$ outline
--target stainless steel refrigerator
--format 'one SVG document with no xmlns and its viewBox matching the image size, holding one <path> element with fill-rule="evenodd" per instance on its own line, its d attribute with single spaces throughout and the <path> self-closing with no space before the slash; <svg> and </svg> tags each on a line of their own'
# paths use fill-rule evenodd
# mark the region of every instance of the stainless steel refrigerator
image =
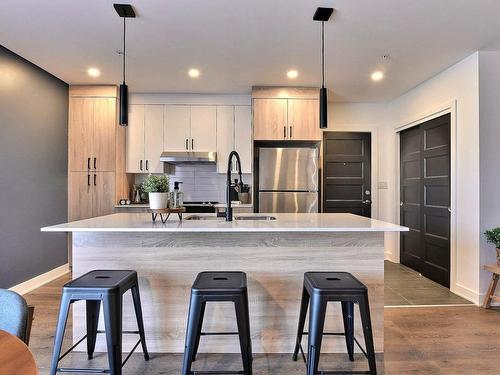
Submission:
<svg viewBox="0 0 500 375">
<path fill-rule="evenodd" d="M 278 213 L 297 213 L 318 212 L 319 196 L 319 149 L 316 145 L 308 147 L 258 147 L 258 202 L 259 212 Z"/>
</svg>

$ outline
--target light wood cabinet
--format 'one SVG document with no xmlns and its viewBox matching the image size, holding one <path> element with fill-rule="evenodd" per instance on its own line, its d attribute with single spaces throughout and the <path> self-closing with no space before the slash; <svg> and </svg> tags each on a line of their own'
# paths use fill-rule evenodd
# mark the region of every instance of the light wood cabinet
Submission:
<svg viewBox="0 0 500 375">
<path fill-rule="evenodd" d="M 281 140 L 286 139 L 287 131 L 286 127 L 287 125 L 287 99 L 253 99 L 254 140 Z"/>
<path fill-rule="evenodd" d="M 127 148 L 126 169 L 127 173 L 163 173 L 163 165 L 160 161 L 160 156 L 163 151 L 164 105 L 129 105 L 129 124 L 127 127 Z"/>
<path fill-rule="evenodd" d="M 69 165 L 70 171 L 86 171 L 90 170 L 101 171 L 115 171 L 115 164 L 116 110 L 116 98 L 86 97 L 70 97 L 69 122 L 69 142 L 71 146 L 69 154 Z"/>
<path fill-rule="evenodd" d="M 242 173 L 251 173 L 252 159 L 252 139 L 251 116 L 251 106 L 217 106 L 217 169 L 218 173 L 226 173 L 227 169 L 228 155 L 232 150 L 236 150 L 240 156 L 242 167 Z M 236 163 L 233 163 L 233 172 L 237 171 Z"/>
<path fill-rule="evenodd" d="M 253 128 L 255 140 L 273 140 L 275 141 L 288 140 L 320 141 L 322 138 L 322 133 L 319 127 L 319 102 L 317 89 L 301 88 L 254 88 L 252 93 L 253 99 Z"/>
<path fill-rule="evenodd" d="M 165 105 L 165 118 L 163 142 L 165 151 L 171 151 L 175 152 L 188 151 L 190 146 L 190 138 L 191 110 L 189 105 Z"/>
<path fill-rule="evenodd" d="M 322 138 L 322 133 L 319 127 L 319 100 L 313 99 L 288 99 L 288 139 L 293 140 L 316 140 L 320 141 Z"/>
<path fill-rule="evenodd" d="M 69 90 L 68 149 L 68 214 L 69 220 L 78 220 L 113 213 L 115 202 L 128 195 L 128 182 L 125 173 L 125 128 L 118 125 L 117 118 L 118 103 L 116 86 L 71 86 Z"/>
<path fill-rule="evenodd" d="M 191 106 L 191 132 L 190 150 L 196 152 L 213 152 L 216 148 L 216 133 L 217 129 L 216 124 L 216 106 L 210 105 L 205 106 L 199 105 L 195 106 Z"/>
</svg>

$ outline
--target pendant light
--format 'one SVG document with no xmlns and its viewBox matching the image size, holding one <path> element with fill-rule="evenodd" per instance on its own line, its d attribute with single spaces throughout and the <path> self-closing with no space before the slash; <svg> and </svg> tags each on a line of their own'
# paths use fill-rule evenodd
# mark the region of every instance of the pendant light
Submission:
<svg viewBox="0 0 500 375">
<path fill-rule="evenodd" d="M 321 21 L 321 40 L 322 46 L 321 53 L 321 57 L 322 85 L 320 89 L 320 98 L 319 102 L 320 106 L 319 111 L 319 124 L 321 129 L 327 128 L 327 90 L 324 85 L 325 77 L 325 53 L 324 30 L 324 23 L 330 19 L 330 17 L 334 10 L 333 8 L 318 7 L 312 19 L 316 21 Z"/>
<path fill-rule="evenodd" d="M 123 64 L 123 81 L 120 87 L 120 103 L 119 120 L 119 124 L 123 126 L 128 126 L 128 87 L 125 82 L 126 64 L 126 18 L 135 18 L 136 15 L 134 10 L 130 4 L 113 4 L 114 7 L 119 16 L 123 18 L 123 48 L 122 52 Z"/>
</svg>

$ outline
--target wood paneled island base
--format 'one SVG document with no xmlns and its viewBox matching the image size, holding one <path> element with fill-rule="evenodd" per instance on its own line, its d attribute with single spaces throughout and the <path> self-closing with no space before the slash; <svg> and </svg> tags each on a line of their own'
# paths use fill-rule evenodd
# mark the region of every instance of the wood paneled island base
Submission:
<svg viewBox="0 0 500 375">
<path fill-rule="evenodd" d="M 93 269 L 132 269 L 138 272 L 148 347 L 150 352 L 183 353 L 190 288 L 197 274 L 202 271 L 243 271 L 247 273 L 253 353 L 289 353 L 293 351 L 302 289 L 303 274 L 307 271 L 348 271 L 368 286 L 376 352 L 383 352 L 384 258 L 384 231 L 323 231 L 231 232 L 159 232 L 93 231 L 72 232 L 73 250 L 73 279 Z M 203 331 L 236 331 L 234 308 L 231 304 L 208 304 L 206 310 Z M 239 345 L 236 336 L 212 336 L 201 340 L 200 352 L 221 353 L 239 353 Z M 340 304 L 331 303 L 327 311 L 326 332 L 343 332 Z M 85 303 L 75 303 L 73 314 L 73 335 L 75 340 L 85 335 Z M 131 298 L 127 294 L 124 303 L 124 330 L 136 330 L 136 325 Z M 346 352 L 344 338 L 327 338 L 323 340 L 322 352 Z M 358 310 L 356 306 L 355 329 L 358 340 L 364 342 Z M 134 335 L 123 335 L 124 353 L 138 340 Z M 95 351 L 106 351 L 104 337 L 99 337 Z"/>
</svg>

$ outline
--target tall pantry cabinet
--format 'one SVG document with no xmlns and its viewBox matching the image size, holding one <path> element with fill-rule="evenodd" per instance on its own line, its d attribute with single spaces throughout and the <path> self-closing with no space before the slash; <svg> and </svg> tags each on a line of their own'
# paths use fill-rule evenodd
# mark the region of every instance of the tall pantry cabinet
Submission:
<svg viewBox="0 0 500 375">
<path fill-rule="evenodd" d="M 68 214 L 69 220 L 79 220 L 113 213 L 115 204 L 120 198 L 128 196 L 128 183 L 125 171 L 125 128 L 120 126 L 117 119 L 118 103 L 117 90 L 116 86 L 71 86 L 69 90 L 68 173 Z"/>
</svg>

